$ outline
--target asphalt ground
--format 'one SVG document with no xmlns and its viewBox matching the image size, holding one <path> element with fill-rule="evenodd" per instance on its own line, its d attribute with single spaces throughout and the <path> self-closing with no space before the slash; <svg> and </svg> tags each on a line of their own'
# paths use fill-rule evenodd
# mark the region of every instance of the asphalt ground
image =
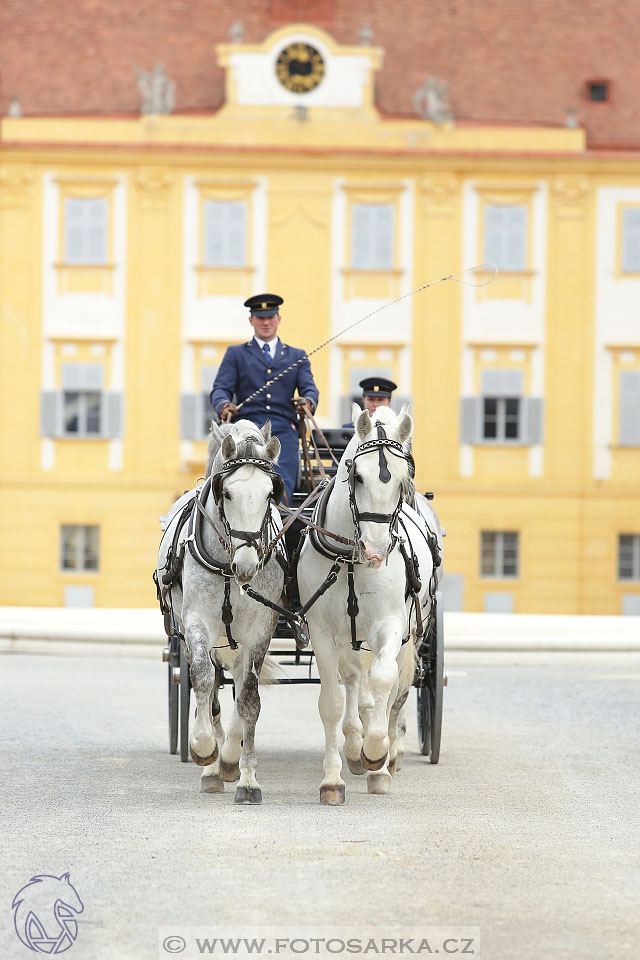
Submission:
<svg viewBox="0 0 640 960">
<path fill-rule="evenodd" d="M 191 926 L 248 935 L 256 925 L 269 924 L 284 937 L 299 929 L 335 931 L 355 927 L 371 938 L 442 925 L 455 931 L 480 930 L 467 952 L 494 960 L 636 958 L 639 954 L 638 771 L 640 656 L 636 654 L 458 654 L 449 656 L 441 760 L 432 766 L 417 754 L 414 693 L 410 699 L 405 762 L 387 797 L 367 795 L 365 779 L 347 773 L 347 805 L 330 809 L 319 804 L 323 735 L 316 705 L 318 687 L 263 687 L 263 709 L 258 728 L 258 774 L 265 800 L 261 807 L 234 806 L 232 785 L 223 796 L 199 793 L 199 769 L 168 754 L 166 719 L 166 665 L 148 659 L 4 654 L 0 659 L 2 867 L 0 906 L 0 958 L 34 957 L 14 933 L 11 901 L 34 874 L 69 875 L 85 906 L 76 941 L 66 954 L 74 960 L 143 960 L 160 956 L 157 935 Z M 223 691 L 223 723 L 230 705 L 230 689 Z"/>
</svg>

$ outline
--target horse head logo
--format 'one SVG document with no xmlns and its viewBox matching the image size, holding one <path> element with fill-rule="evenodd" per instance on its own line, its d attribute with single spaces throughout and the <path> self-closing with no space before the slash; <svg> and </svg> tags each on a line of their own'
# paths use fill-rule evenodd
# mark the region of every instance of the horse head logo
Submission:
<svg viewBox="0 0 640 960">
<path fill-rule="evenodd" d="M 78 927 L 75 915 L 83 912 L 84 906 L 75 888 L 70 882 L 68 871 L 59 877 L 48 875 L 39 875 L 34 877 L 15 895 L 12 905 L 16 933 L 23 944 L 31 950 L 52 955 L 62 953 L 74 944 L 77 937 Z"/>
</svg>

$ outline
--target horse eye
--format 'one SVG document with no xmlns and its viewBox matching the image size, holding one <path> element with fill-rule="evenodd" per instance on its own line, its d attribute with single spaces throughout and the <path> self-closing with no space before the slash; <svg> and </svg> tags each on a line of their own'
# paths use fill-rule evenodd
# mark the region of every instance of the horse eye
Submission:
<svg viewBox="0 0 640 960">
<path fill-rule="evenodd" d="M 225 491 L 224 494 L 224 499 L 229 500 L 231 500 L 231 497 L 229 493 Z"/>
</svg>

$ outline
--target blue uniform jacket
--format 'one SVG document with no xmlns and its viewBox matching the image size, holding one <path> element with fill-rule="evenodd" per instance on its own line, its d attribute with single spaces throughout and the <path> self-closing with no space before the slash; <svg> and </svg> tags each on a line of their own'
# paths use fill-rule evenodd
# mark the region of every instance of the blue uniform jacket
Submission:
<svg viewBox="0 0 640 960">
<path fill-rule="evenodd" d="M 216 377 L 210 397 L 213 408 L 218 413 L 225 402 L 233 401 L 240 404 L 252 393 L 291 364 L 305 355 L 305 351 L 278 342 L 275 358 L 268 361 L 255 339 L 227 349 Z M 242 408 L 238 416 L 251 420 L 255 417 L 268 417 L 295 421 L 295 408 L 291 399 L 297 391 L 300 396 L 307 397 L 316 408 L 319 394 L 313 378 L 309 360 L 305 357 L 299 364 Z"/>
<path fill-rule="evenodd" d="M 295 416 L 295 407 L 291 399 L 297 389 L 298 395 L 308 398 L 315 408 L 318 400 L 318 391 L 314 381 L 309 362 L 304 351 L 278 342 L 275 358 L 267 360 L 257 341 L 253 340 L 228 348 L 220 366 L 210 397 L 212 406 L 218 415 L 223 404 L 230 401 L 240 404 L 251 394 L 298 359 L 303 358 L 294 368 L 242 407 L 238 417 L 254 422 L 261 428 L 268 418 L 272 423 L 272 434 L 280 439 L 282 448 L 278 464 L 276 468 L 283 478 L 288 499 L 291 504 L 300 462 L 298 435 L 294 424 Z"/>
</svg>

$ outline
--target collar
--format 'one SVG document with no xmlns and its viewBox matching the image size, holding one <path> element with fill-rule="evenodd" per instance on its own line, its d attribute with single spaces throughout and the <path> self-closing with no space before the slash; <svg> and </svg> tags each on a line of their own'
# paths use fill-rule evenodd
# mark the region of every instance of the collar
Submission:
<svg viewBox="0 0 640 960">
<path fill-rule="evenodd" d="M 266 342 L 269 347 L 271 354 L 272 359 L 275 357 L 278 351 L 278 347 L 280 342 L 278 337 L 274 338 L 274 340 L 267 342 L 260 339 L 255 334 L 253 338 L 257 343 L 261 351 L 263 351 L 263 347 Z"/>
</svg>

